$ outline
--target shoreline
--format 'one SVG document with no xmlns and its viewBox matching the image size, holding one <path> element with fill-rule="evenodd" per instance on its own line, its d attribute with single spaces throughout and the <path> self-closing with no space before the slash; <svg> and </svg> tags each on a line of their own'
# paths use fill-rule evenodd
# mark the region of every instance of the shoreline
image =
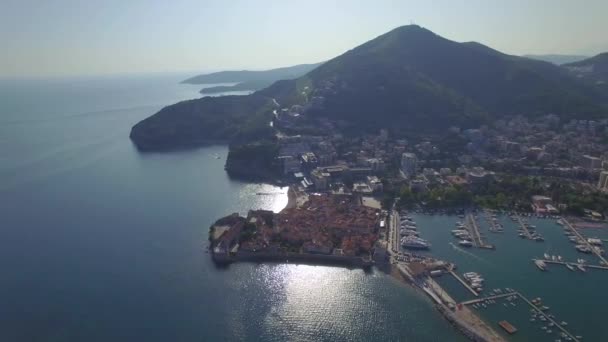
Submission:
<svg viewBox="0 0 608 342">
<path fill-rule="evenodd" d="M 429 299 L 441 316 L 461 334 L 470 340 L 476 342 L 504 342 L 508 341 L 500 335 L 486 322 L 474 312 L 464 306 L 459 313 L 451 310 L 445 304 L 436 302 L 439 298 L 434 297 L 425 290 L 415 284 L 413 279 L 407 279 L 413 276 L 409 274 L 405 275 L 401 273 L 405 272 L 393 264 L 389 264 L 390 270 L 386 273 L 404 285 L 410 286 L 416 290 L 424 292 L 419 294 Z"/>
</svg>

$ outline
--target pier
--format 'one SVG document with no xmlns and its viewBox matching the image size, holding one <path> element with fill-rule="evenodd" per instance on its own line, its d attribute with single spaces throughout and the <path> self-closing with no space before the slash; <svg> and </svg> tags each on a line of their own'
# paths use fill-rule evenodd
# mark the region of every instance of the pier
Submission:
<svg viewBox="0 0 608 342">
<path fill-rule="evenodd" d="M 495 299 L 499 299 L 504 297 L 508 297 L 516 294 L 516 292 L 508 292 L 506 293 L 479 298 L 461 302 L 461 304 L 466 305 L 470 305 L 482 302 L 486 300 Z"/>
<path fill-rule="evenodd" d="M 592 246 L 584 236 L 578 232 L 578 231 L 567 219 L 563 218 L 562 219 L 564 226 L 568 227 L 573 233 L 589 247 L 593 254 L 597 256 L 601 261 L 603 265 L 608 265 L 608 261 L 601 255 L 601 253 L 596 250 L 595 246 Z"/>
<path fill-rule="evenodd" d="M 501 233 L 502 232 L 502 228 L 501 230 L 500 227 L 495 221 L 491 215 L 492 215 L 492 212 L 490 210 L 486 209 L 484 211 L 484 215 L 490 227 L 489 230 L 491 232 L 497 233 Z"/>
<path fill-rule="evenodd" d="M 478 297 L 479 295 L 479 293 L 472 288 L 461 278 L 450 268 L 448 272 L 453 276 L 468 290 L 475 296 Z"/>
<path fill-rule="evenodd" d="M 555 261 L 551 260 L 535 259 L 531 259 L 534 261 L 538 260 L 542 260 L 545 264 L 557 264 L 561 265 L 566 266 L 566 264 L 570 264 L 574 266 L 576 265 L 580 265 L 586 268 L 591 268 L 595 269 L 608 270 L 608 266 L 595 265 L 583 264 L 576 262 Z"/>
<path fill-rule="evenodd" d="M 465 226 L 468 231 L 473 239 L 473 245 L 478 248 L 495 249 L 493 245 L 485 243 L 482 238 L 474 215 L 470 213 L 466 215 L 465 222 Z"/>
<path fill-rule="evenodd" d="M 529 230 L 528 229 L 527 223 L 523 222 L 523 221 L 519 215 L 515 214 L 515 217 L 519 225 L 523 231 L 527 239 L 532 240 L 533 238 Z"/>
<path fill-rule="evenodd" d="M 516 295 L 524 301 L 531 307 L 539 314 L 543 316 L 548 321 L 553 323 L 555 328 L 560 330 L 572 339 L 572 341 L 579 342 L 580 340 L 573 335 L 560 324 L 535 305 L 533 303 L 520 293 L 516 291 L 502 294 L 480 298 L 462 302 L 459 304 L 466 305 L 470 305 L 482 302 L 486 300 L 495 299 Z"/>
</svg>

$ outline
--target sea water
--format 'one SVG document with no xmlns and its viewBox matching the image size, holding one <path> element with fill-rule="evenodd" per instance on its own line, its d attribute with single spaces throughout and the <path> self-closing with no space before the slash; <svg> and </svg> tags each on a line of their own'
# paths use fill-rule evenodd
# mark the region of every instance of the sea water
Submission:
<svg viewBox="0 0 608 342">
<path fill-rule="evenodd" d="M 177 84 L 191 75 L 148 75 L 40 80 L 0 80 L 0 286 L 0 341 L 387 341 L 460 341 L 464 340 L 435 310 L 429 300 L 418 292 L 380 272 L 324 266 L 242 263 L 223 268 L 214 267 L 206 250 L 208 227 L 219 217 L 234 212 L 244 214 L 250 209 L 282 210 L 286 203 L 286 189 L 230 180 L 223 169 L 228 147 L 217 146 L 167 153 L 139 153 L 128 139 L 131 126 L 169 104 L 198 96 L 199 86 Z M 261 192 L 275 195 L 256 195 Z"/>
</svg>

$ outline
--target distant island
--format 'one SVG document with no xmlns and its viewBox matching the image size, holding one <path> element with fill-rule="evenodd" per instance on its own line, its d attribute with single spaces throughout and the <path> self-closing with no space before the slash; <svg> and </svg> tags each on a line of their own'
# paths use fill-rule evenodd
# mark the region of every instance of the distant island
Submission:
<svg viewBox="0 0 608 342">
<path fill-rule="evenodd" d="M 182 81 L 182 83 L 191 84 L 207 84 L 230 83 L 237 83 L 233 85 L 214 86 L 204 88 L 199 92 L 202 94 L 214 94 L 232 91 L 253 91 L 262 89 L 280 80 L 294 79 L 302 76 L 322 64 L 316 63 L 314 64 L 302 64 L 293 66 L 257 71 L 246 70 L 234 71 L 223 71 L 199 75 Z"/>
</svg>

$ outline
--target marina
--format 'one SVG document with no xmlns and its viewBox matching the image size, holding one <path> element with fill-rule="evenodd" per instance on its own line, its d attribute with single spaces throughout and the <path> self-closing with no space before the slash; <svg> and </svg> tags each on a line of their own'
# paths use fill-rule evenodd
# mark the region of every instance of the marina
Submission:
<svg viewBox="0 0 608 342">
<path fill-rule="evenodd" d="M 546 243 L 521 244 L 521 238 L 516 234 L 501 234 L 493 235 L 496 251 L 487 253 L 482 249 L 468 249 L 452 240 L 451 230 L 440 227 L 465 226 L 464 217 L 445 215 L 429 215 L 412 213 L 411 217 L 418 223 L 420 232 L 434 246 L 431 252 L 420 252 L 454 264 L 453 268 L 442 273 L 448 276 L 434 278 L 435 282 L 457 303 L 465 305 L 509 341 L 583 341 L 577 336 L 584 331 L 585 340 L 600 340 L 608 331 L 598 320 L 582 318 L 600 311 L 595 309 L 596 299 L 593 294 L 599 292 L 608 279 L 608 272 L 593 272 L 594 269 L 602 270 L 608 267 L 600 265 L 591 258 L 585 261 L 583 255 L 576 251 L 564 236 L 563 230 L 557 223 L 555 217 L 542 218 L 519 214 L 529 225 L 546 239 Z M 536 308 L 531 308 L 529 303 L 516 300 L 506 300 L 515 294 L 495 293 L 493 288 L 504 288 L 505 285 L 517 290 L 522 296 L 538 293 L 543 297 L 543 303 Z M 463 274 L 472 272 L 485 277 L 484 293 L 475 291 Z M 497 220 L 508 232 L 517 230 L 518 221 L 510 219 L 509 213 L 503 214 L 498 213 Z M 518 330 L 512 335 L 499 326 L 499 322 L 505 320 Z M 547 272 L 540 272 L 536 266 L 525 267 L 535 260 L 542 261 Z M 480 231 L 487 231 L 490 223 L 482 219 L 477 226 Z M 608 232 L 594 230 L 592 234 L 604 239 L 608 237 Z M 583 281 L 574 274 L 589 277 L 590 281 Z M 580 293 L 574 301 L 569 293 Z M 556 319 L 553 314 L 553 309 L 560 313 Z M 547 310 L 543 316 L 537 312 Z M 587 271 L 583 273 L 578 264 Z M 561 328 L 568 331 L 567 335 Z"/>
<path fill-rule="evenodd" d="M 479 303 L 484 303 L 484 304 L 497 299 L 508 298 L 512 298 L 512 296 L 517 296 L 529 305 L 533 313 L 537 316 L 542 317 L 542 321 L 549 322 L 550 326 L 560 330 L 560 331 L 572 341 L 579 342 L 580 338 L 569 332 L 564 326 L 568 325 L 563 322 L 558 322 L 555 320 L 553 315 L 547 313 L 549 308 L 541 305 L 540 299 L 530 300 L 517 291 L 514 291 L 501 294 L 490 296 L 480 298 L 462 302 L 459 304 L 466 305 L 475 305 Z"/>
</svg>

